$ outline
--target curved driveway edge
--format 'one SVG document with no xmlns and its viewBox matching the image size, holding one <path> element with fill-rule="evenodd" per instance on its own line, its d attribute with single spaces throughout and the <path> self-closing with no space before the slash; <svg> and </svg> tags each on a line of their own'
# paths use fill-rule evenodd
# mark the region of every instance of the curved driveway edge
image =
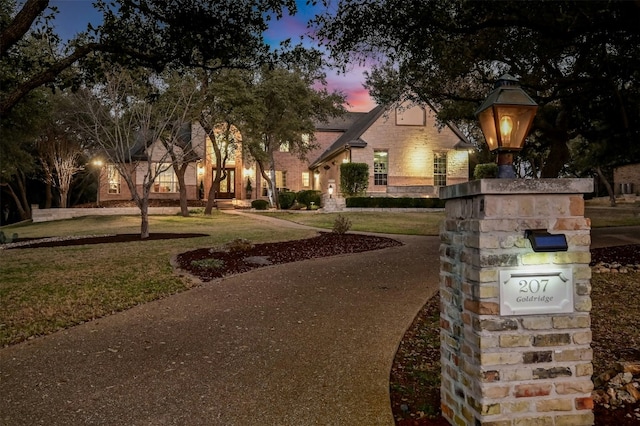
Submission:
<svg viewBox="0 0 640 426">
<path fill-rule="evenodd" d="M 0 350 L 0 425 L 68 424 L 132 425 L 393 425 L 388 388 L 389 372 L 399 341 L 423 304 L 437 291 L 439 268 L 439 237 L 393 236 L 406 245 L 382 250 L 274 266 L 215 281 L 179 294 L 41 338 Z"/>
</svg>

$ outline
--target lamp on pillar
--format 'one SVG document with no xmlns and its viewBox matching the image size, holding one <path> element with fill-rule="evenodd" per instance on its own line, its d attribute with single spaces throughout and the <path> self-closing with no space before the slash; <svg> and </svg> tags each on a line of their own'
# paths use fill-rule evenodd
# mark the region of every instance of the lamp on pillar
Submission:
<svg viewBox="0 0 640 426">
<path fill-rule="evenodd" d="M 478 119 L 490 151 L 497 151 L 498 178 L 515 178 L 515 173 L 513 167 L 513 153 L 519 151 L 523 148 L 525 139 L 532 125 L 538 106 L 521 88 L 517 79 L 509 75 L 505 74 L 497 80 L 494 89 L 480 107 L 475 114 Z"/>
</svg>

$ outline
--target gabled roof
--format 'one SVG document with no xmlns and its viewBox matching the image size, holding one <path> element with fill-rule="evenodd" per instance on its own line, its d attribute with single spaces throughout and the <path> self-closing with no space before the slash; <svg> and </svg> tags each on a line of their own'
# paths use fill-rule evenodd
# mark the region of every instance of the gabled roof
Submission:
<svg viewBox="0 0 640 426">
<path fill-rule="evenodd" d="M 181 148 L 185 154 L 184 162 L 193 162 L 199 160 L 200 156 L 196 153 L 194 151 L 192 144 L 192 129 L 190 123 L 183 123 L 180 127 L 177 132 L 175 146 Z M 132 160 L 145 161 L 149 158 L 148 157 L 146 150 L 153 142 L 150 137 L 139 132 L 136 136 L 136 142 L 130 149 L 130 157 Z"/>
<path fill-rule="evenodd" d="M 378 106 L 367 113 L 357 113 L 356 119 L 351 126 L 347 128 L 344 134 L 342 135 L 309 166 L 310 169 L 314 169 L 339 152 L 352 147 L 364 148 L 367 144 L 360 137 L 385 111 L 387 108 L 383 106 Z"/>
<path fill-rule="evenodd" d="M 326 122 L 316 123 L 316 131 L 333 132 L 344 132 L 348 130 L 355 122 L 363 116 L 369 114 L 364 112 L 347 112 L 340 116 L 331 118 Z"/>
</svg>

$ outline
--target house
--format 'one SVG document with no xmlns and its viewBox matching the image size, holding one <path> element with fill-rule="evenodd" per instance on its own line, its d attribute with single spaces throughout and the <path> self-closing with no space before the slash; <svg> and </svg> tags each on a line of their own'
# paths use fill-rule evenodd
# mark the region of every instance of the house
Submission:
<svg viewBox="0 0 640 426">
<path fill-rule="evenodd" d="M 357 118 L 351 125 L 332 142 L 322 154 L 309 165 L 315 176 L 316 188 L 325 191 L 331 183 L 339 191 L 340 174 L 339 176 L 340 163 L 351 162 L 365 163 L 369 165 L 370 174 L 367 196 L 391 196 L 437 197 L 439 187 L 468 181 L 469 171 L 469 149 L 473 148 L 456 127 L 449 125 L 440 128 L 437 124 L 434 111 L 430 106 L 405 105 L 394 109 L 379 106 Z M 320 127 L 317 133 L 319 137 L 326 137 L 328 129 Z"/>
<path fill-rule="evenodd" d="M 351 112 L 325 123 L 318 124 L 315 136 L 315 148 L 302 160 L 288 151 L 286 144 L 274 155 L 276 174 L 276 187 L 282 190 L 298 191 L 308 189 L 320 190 L 326 196 L 330 184 L 334 189 L 334 196 L 339 198 L 340 164 L 348 161 L 369 164 L 370 175 L 367 196 L 388 196 L 437 197 L 439 187 L 468 181 L 469 148 L 473 148 L 453 125 L 438 126 L 433 109 L 428 106 L 406 105 L 397 108 L 379 106 L 367 113 Z M 252 200 L 267 197 L 267 184 L 254 162 L 244 157 L 238 147 L 242 141 L 238 133 L 235 149 L 231 146 L 225 166 L 226 177 L 215 197 L 233 199 L 236 205 L 248 206 Z M 189 130 L 194 153 L 193 164 L 186 174 L 189 198 L 193 200 L 207 196 L 212 185 L 216 165 L 212 142 L 199 125 L 193 124 Z M 122 188 L 117 175 L 107 166 L 107 182 L 101 186 L 102 199 L 127 199 L 127 190 Z M 161 178 L 156 191 L 152 192 L 151 198 L 179 198 L 175 177 L 169 169 Z M 252 190 L 246 191 L 249 182 Z"/>
</svg>

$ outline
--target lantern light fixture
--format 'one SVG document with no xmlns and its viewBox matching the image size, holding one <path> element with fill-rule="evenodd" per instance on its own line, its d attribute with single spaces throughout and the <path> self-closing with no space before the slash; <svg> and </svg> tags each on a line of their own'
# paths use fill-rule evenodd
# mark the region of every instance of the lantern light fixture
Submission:
<svg viewBox="0 0 640 426">
<path fill-rule="evenodd" d="M 538 106 L 528 94 L 521 88 L 518 80 L 509 74 L 505 74 L 497 80 L 493 90 L 478 109 L 475 114 L 478 119 L 490 151 L 497 151 L 498 178 L 515 178 L 515 173 L 513 167 L 513 153 L 519 151 L 523 148 L 526 137 L 532 125 Z"/>
</svg>

